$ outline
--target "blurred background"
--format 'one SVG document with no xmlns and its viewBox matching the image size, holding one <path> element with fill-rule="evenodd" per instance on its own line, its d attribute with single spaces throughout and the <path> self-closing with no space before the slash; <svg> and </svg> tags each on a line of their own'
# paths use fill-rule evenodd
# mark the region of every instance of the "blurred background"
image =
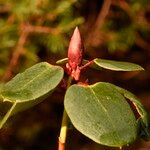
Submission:
<svg viewBox="0 0 150 150">
<path fill-rule="evenodd" d="M 90 85 L 98 81 L 110 82 L 129 90 L 139 97 L 150 115 L 150 0 L 94 0 L 90 1 L 86 0 L 0 0 L 0 79 L 2 83 L 8 81 L 19 72 L 37 63 L 37 62 L 46 61 L 54 65 L 57 60 L 67 56 L 67 50 L 69 41 L 75 27 L 78 26 L 81 32 L 85 47 L 85 53 L 84 58 L 90 60 L 97 57 L 101 58 L 133 62 L 138 64 L 145 68 L 145 71 L 139 72 L 117 72 L 105 70 L 99 71 L 94 71 L 90 69 L 83 73 L 84 78 L 89 80 Z M 45 150 L 57 150 L 57 141 L 59 134 L 63 109 L 63 99 L 65 91 L 61 88 L 57 88 L 55 92 L 51 96 L 41 103 L 30 109 L 20 113 L 14 116 L 9 120 L 4 128 L 0 130 L 0 150 L 30 150 L 34 149 Z M 68 132 L 67 149 L 70 150 L 117 150 L 117 148 L 111 148 L 99 145 L 84 136 L 72 127 Z M 150 142 L 145 142 L 142 140 L 137 140 L 136 142 L 127 147 L 124 147 L 123 150 L 150 150 Z M 2 103 L 0 109 L 2 110 L 3 106 Z"/>
</svg>

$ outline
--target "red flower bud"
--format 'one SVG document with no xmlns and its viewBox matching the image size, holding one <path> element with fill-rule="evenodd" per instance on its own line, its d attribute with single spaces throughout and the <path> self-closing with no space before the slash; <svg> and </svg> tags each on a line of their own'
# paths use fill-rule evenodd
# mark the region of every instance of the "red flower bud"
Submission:
<svg viewBox="0 0 150 150">
<path fill-rule="evenodd" d="M 76 27 L 73 34 L 69 45 L 68 52 L 68 61 L 69 65 L 73 71 L 74 70 L 78 67 L 76 66 L 80 66 L 82 62 L 83 48 L 81 37 L 78 27 Z"/>
<path fill-rule="evenodd" d="M 68 70 L 68 74 L 72 76 L 75 80 L 79 80 L 80 72 L 80 68 L 78 67 L 80 67 L 82 63 L 83 49 L 84 49 L 83 46 L 80 33 L 78 27 L 76 27 L 73 34 L 69 45 L 68 52 L 68 64 L 66 64 L 66 66 Z"/>
</svg>

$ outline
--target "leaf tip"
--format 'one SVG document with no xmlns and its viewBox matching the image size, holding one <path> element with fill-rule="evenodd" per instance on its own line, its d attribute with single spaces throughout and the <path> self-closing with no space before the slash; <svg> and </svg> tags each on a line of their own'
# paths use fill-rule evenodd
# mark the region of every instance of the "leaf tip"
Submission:
<svg viewBox="0 0 150 150">
<path fill-rule="evenodd" d="M 68 58 L 64 58 L 62 59 L 61 59 L 57 61 L 56 60 L 56 64 L 61 64 L 59 65 L 63 64 L 66 64 L 68 62 Z"/>
<path fill-rule="evenodd" d="M 140 70 L 142 71 L 146 71 L 145 70 L 144 68 L 140 66 Z"/>
</svg>

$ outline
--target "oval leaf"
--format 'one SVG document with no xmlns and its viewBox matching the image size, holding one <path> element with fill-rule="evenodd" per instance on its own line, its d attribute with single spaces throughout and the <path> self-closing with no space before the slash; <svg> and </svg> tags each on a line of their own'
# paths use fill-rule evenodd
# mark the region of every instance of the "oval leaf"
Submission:
<svg viewBox="0 0 150 150">
<path fill-rule="evenodd" d="M 110 60 L 100 59 L 96 58 L 98 59 L 94 59 L 94 63 L 98 66 L 102 68 L 108 69 L 116 71 L 137 71 L 144 70 L 142 67 L 136 64 L 127 62 L 116 61 Z"/>
<path fill-rule="evenodd" d="M 112 84 L 108 83 L 106 84 L 110 86 L 113 88 L 117 89 L 118 91 L 119 92 L 132 102 L 140 116 L 140 118 L 138 118 L 140 128 L 139 130 L 141 131 L 139 131 L 141 138 L 143 138 L 145 140 L 149 140 L 150 138 L 150 131 L 149 124 L 149 120 L 147 112 L 146 112 L 144 107 L 140 101 L 135 95 L 128 91 L 122 88 Z"/>
<path fill-rule="evenodd" d="M 40 102 L 48 96 L 55 88 L 60 82 L 62 80 L 63 76 L 63 70 L 62 68 L 58 66 L 54 66 L 49 64 L 45 62 L 41 62 L 24 71 L 24 72 L 17 75 L 10 81 L 3 86 L 0 92 L 0 96 L 3 100 L 3 102 L 7 101 L 11 103 L 12 103 L 12 107 L 10 109 L 6 114 L 6 115 L 3 119 L 6 117 L 7 118 L 11 115 L 19 111 L 21 111 L 31 107 L 32 106 Z M 0 127 L 2 127 L 3 123 L 2 122 L 1 120 Z M 7 119 L 4 121 L 5 122 Z"/>
<path fill-rule="evenodd" d="M 76 128 L 82 133 L 91 139 L 98 143 L 109 146 L 117 147 L 121 147 L 132 142 L 136 139 L 137 135 L 137 123 L 134 114 L 126 100 L 123 95 L 122 95 L 114 88 L 113 88 L 105 83 L 101 82 L 98 83 L 93 85 L 88 86 L 78 85 L 72 85 L 67 91 L 65 97 L 65 108 L 69 117 L 70 117 L 71 121 Z"/>
</svg>

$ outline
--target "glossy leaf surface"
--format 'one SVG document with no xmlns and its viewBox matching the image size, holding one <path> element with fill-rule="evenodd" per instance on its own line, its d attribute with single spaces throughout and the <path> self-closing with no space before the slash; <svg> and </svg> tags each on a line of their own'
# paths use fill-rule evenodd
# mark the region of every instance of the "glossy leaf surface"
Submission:
<svg viewBox="0 0 150 150">
<path fill-rule="evenodd" d="M 139 129 L 139 136 L 145 140 L 149 140 L 150 138 L 150 133 L 149 118 L 147 112 L 146 112 L 144 107 L 140 101 L 135 95 L 128 91 L 124 89 L 109 83 L 106 84 L 110 86 L 113 88 L 117 89 L 120 93 L 124 95 L 124 97 L 131 101 L 135 107 L 137 111 L 140 116 L 138 119 L 138 123 L 140 128 Z"/>
<path fill-rule="evenodd" d="M 132 142 L 136 139 L 138 132 L 138 125 L 136 119 L 132 110 L 127 102 L 125 98 L 116 88 L 111 88 L 113 87 L 108 84 L 103 82 L 100 82 L 93 85 L 86 86 L 82 85 L 73 85 L 68 89 L 66 94 L 65 97 L 65 108 L 74 126 L 82 133 L 91 139 L 98 143 L 109 146 L 117 147 L 121 147 L 128 144 Z"/>
<path fill-rule="evenodd" d="M 96 58 L 95 60 L 94 58 L 94 63 L 98 66 L 102 68 L 103 68 L 116 71 L 135 71 L 144 70 L 142 67 L 136 64 L 127 62 L 117 61 L 102 59 L 100 59 Z"/>
<path fill-rule="evenodd" d="M 10 81 L 4 85 L 3 86 L 1 89 L 0 93 L 1 101 L 6 102 L 6 101 L 11 103 L 13 105 L 12 106 L 8 111 L 2 120 L 1 119 L 0 128 L 3 125 L 8 118 L 8 117 L 17 112 L 20 111 L 24 110 L 40 102 L 48 96 L 56 87 L 60 82 L 63 77 L 63 70 L 62 68 L 58 66 L 54 66 L 49 64 L 45 62 L 41 62 L 24 71 L 24 72 L 17 75 Z"/>
</svg>

